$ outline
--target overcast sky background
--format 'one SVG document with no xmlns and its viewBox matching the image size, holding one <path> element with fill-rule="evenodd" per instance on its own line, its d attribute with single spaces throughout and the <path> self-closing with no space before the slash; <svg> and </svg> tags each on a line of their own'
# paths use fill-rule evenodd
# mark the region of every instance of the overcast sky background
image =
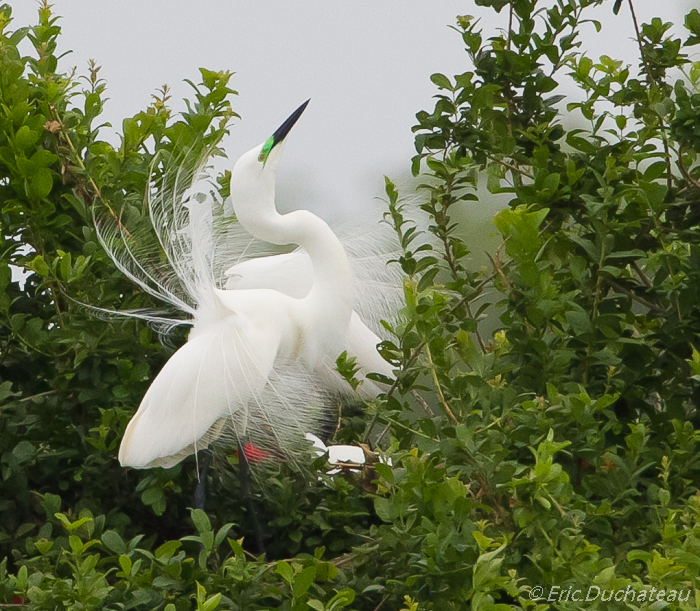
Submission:
<svg viewBox="0 0 700 611">
<path fill-rule="evenodd" d="M 455 16 L 467 14 L 481 17 L 485 38 L 507 25 L 507 10 L 500 15 L 464 0 L 357 0 L 343 3 L 326 0 L 266 0 L 262 1 L 210 0 L 53 0 L 54 12 L 62 17 L 61 51 L 73 50 L 60 64 L 66 70 L 76 65 L 79 74 L 86 74 L 88 59 L 95 59 L 108 86 L 104 118 L 119 131 L 122 119 L 148 107 L 153 93 L 166 82 L 171 88 L 175 110 L 183 107 L 179 100 L 191 91 L 182 79 L 199 80 L 198 67 L 236 72 L 230 85 L 241 94 L 233 100 L 234 109 L 241 115 L 224 145 L 231 160 L 266 139 L 301 102 L 311 97 L 311 103 L 287 142 L 279 177 L 279 197 L 284 208 L 307 207 L 330 219 L 356 214 L 382 192 L 383 174 L 396 178 L 406 175 L 414 152 L 412 128 L 417 110 L 433 108 L 435 89 L 429 78 L 434 71 L 451 75 L 471 69 L 459 34 L 447 27 L 455 22 Z M 595 10 L 595 17 L 603 22 L 603 32 L 597 35 L 591 25 L 581 32 L 592 57 L 606 54 L 637 65 L 636 45 L 627 3 L 618 17 L 613 17 L 611 0 Z M 684 12 L 696 4 L 696 0 L 635 0 L 638 17 L 643 22 L 658 14 L 665 20 L 681 24 Z M 33 0 L 10 0 L 16 27 L 35 23 L 38 3 Z M 109 140 L 118 143 L 113 131 Z"/>
</svg>

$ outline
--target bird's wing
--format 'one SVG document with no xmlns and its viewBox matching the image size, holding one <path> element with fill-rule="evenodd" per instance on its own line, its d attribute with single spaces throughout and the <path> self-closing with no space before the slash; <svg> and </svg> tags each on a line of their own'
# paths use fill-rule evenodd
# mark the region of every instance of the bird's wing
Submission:
<svg viewBox="0 0 700 611">
<path fill-rule="evenodd" d="M 142 468 L 158 466 L 169 467 L 217 440 L 239 442 L 248 439 L 261 449 L 279 454 L 288 452 L 297 439 L 302 439 L 304 431 L 316 429 L 315 420 L 322 418 L 321 410 L 314 411 L 314 404 L 321 405 L 320 399 L 314 395 L 315 389 L 304 372 L 288 370 L 295 364 L 288 365 L 277 357 L 279 338 L 233 316 L 225 321 L 210 325 L 191 339 L 172 356 L 152 383 L 135 415 L 127 427 L 119 452 L 121 465 Z"/>
<path fill-rule="evenodd" d="M 392 249 L 395 241 L 384 226 L 375 226 L 361 231 L 343 227 L 339 236 L 347 253 L 353 274 L 355 287 L 355 309 L 358 315 L 375 334 L 382 335 L 384 330 L 379 321 L 393 319 L 401 306 L 403 297 L 401 271 L 398 265 L 389 263 L 391 259 L 399 257 Z M 226 289 L 252 289 L 267 288 L 276 290 L 295 298 L 302 298 L 310 291 L 313 280 L 313 266 L 307 253 L 299 248 L 290 253 L 259 257 L 243 261 L 230 267 L 224 272 L 228 279 Z"/>
<path fill-rule="evenodd" d="M 290 253 L 268 256 L 263 256 L 238 263 L 226 270 L 225 274 L 228 278 L 226 289 L 254 289 L 267 288 L 279 291 L 289 296 L 299 299 L 304 297 L 311 289 L 313 278 L 313 267 L 310 259 L 305 252 L 298 249 Z"/>
</svg>

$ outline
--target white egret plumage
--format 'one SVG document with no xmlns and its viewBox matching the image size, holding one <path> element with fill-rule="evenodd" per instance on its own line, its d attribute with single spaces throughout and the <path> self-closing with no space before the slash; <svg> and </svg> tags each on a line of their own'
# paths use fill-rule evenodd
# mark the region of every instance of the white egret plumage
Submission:
<svg viewBox="0 0 700 611">
<path fill-rule="evenodd" d="M 279 215 L 275 205 L 275 177 L 285 138 L 306 107 L 306 102 L 265 142 L 238 158 L 231 175 L 231 199 L 239 227 L 214 214 L 211 203 L 204 207 L 200 192 L 180 197 L 187 190 L 175 186 L 169 207 L 158 195 L 148 198 L 152 227 L 172 269 L 170 273 L 155 270 L 141 258 L 137 247 L 138 237 L 126 233 L 122 227 L 99 228 L 101 240 L 119 267 L 150 293 L 165 300 L 192 317 L 188 342 L 175 352 L 152 383 L 126 430 L 118 456 L 122 465 L 137 467 L 170 466 L 220 438 L 228 436 L 288 453 L 323 420 L 327 393 L 348 389 L 335 368 L 336 357 L 345 350 L 361 365 L 363 373 L 376 372 L 391 377 L 391 366 L 377 353 L 378 336 L 365 324 L 357 311 L 352 266 L 340 240 L 323 220 L 305 209 Z M 253 258 L 230 266 L 240 256 L 241 242 L 229 244 L 226 240 L 240 234 L 240 226 L 257 239 L 276 245 L 296 244 L 301 250 L 286 254 Z M 376 395 L 380 388 L 367 379 L 360 388 L 365 396 Z M 171 325 L 167 319 L 145 313 L 135 315 Z"/>
</svg>

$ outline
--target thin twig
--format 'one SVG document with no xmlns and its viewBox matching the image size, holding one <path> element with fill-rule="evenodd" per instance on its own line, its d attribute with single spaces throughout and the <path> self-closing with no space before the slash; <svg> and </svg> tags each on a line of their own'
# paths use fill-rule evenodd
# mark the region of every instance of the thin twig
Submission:
<svg viewBox="0 0 700 611">
<path fill-rule="evenodd" d="M 484 342 L 482 338 L 477 325 L 474 334 L 476 335 L 477 341 L 482 352 L 482 354 L 485 354 L 487 350 Z M 469 301 L 465 301 L 465 309 L 468 316 L 476 322 L 476 320 L 472 313 Z"/>
<path fill-rule="evenodd" d="M 614 281 L 609 279 L 608 281 L 613 287 L 622 292 L 630 298 L 639 303 L 643 305 L 651 310 L 658 311 L 662 311 L 664 308 L 641 297 L 635 294 L 621 285 Z"/>
<path fill-rule="evenodd" d="M 534 176 L 528 172 L 520 168 L 501 159 L 496 158 L 488 153 L 484 152 L 485 156 L 489 159 L 504 166 L 505 167 L 534 180 Z"/>
<path fill-rule="evenodd" d="M 603 276 L 599 273 L 598 273 L 596 282 L 591 320 L 595 320 L 598 316 L 598 311 L 599 305 L 602 295 Z M 595 339 L 588 341 L 586 349 L 585 368 L 584 366 L 583 377 L 584 385 L 588 383 L 591 360 Z M 603 256 L 601 252 L 601 261 L 599 261 L 599 267 L 601 267 Z"/>
<path fill-rule="evenodd" d="M 681 149 L 678 156 L 677 165 L 684 177 L 692 184 L 697 188 L 700 189 L 700 182 L 699 182 L 691 176 L 686 166 L 682 161 L 682 157 L 683 149 Z"/>
<path fill-rule="evenodd" d="M 376 442 L 377 444 L 382 440 L 384 436 L 389 430 L 393 422 L 390 420 L 381 432 L 377 438 Z"/>
<path fill-rule="evenodd" d="M 435 415 L 433 411 L 423 397 L 414 389 L 412 389 L 411 392 L 414 397 L 419 403 L 421 405 L 428 416 L 432 417 Z"/>
<path fill-rule="evenodd" d="M 487 253 L 487 257 L 488 256 L 497 273 L 507 288 L 508 290 L 512 290 L 512 285 L 505 275 L 502 267 L 500 263 L 500 252 L 502 248 L 510 237 L 509 235 L 502 243 L 498 248 L 494 254 L 494 257 Z"/>
<path fill-rule="evenodd" d="M 338 401 L 338 413 L 336 425 L 335 430 L 331 438 L 333 440 L 337 439 L 337 436 L 341 428 L 342 420 L 342 402 Z"/>
<path fill-rule="evenodd" d="M 376 607 L 375 607 L 374 611 L 379 611 L 386 601 L 387 599 L 388 601 L 388 595 L 385 595 L 384 597 Z"/>
<path fill-rule="evenodd" d="M 59 391 L 56 389 L 52 390 L 51 390 L 40 393 L 27 397 L 18 400 L 18 402 L 25 402 L 33 400 L 37 398 L 53 394 L 55 394 Z"/>
<path fill-rule="evenodd" d="M 356 559 L 357 555 L 355 554 L 347 554 L 338 559 L 331 560 L 330 562 L 333 566 L 338 567 L 343 565 Z"/>
<path fill-rule="evenodd" d="M 118 228 L 126 234 L 130 239 L 131 235 L 127 229 L 122 225 L 121 221 L 112 208 L 101 195 L 101 191 L 92 178 L 88 173 L 86 168 L 65 127 L 59 115 L 54 106 L 50 106 L 55 121 L 60 125 L 60 133 L 65 141 L 68 145 L 73 155 L 73 160 L 76 164 L 84 173 L 97 198 L 103 203 L 117 224 Z"/>
<path fill-rule="evenodd" d="M 381 441 L 384 436 L 388 431 L 392 425 L 394 425 L 404 429 L 414 434 L 437 443 L 440 441 L 437 439 L 419 431 L 413 429 L 397 420 L 394 420 L 387 417 L 388 423 L 377 438 L 376 443 L 377 444 Z"/>
<path fill-rule="evenodd" d="M 640 58 L 647 74 L 648 80 L 650 85 L 654 84 L 653 73 L 652 75 L 651 69 L 646 60 L 641 38 L 641 34 L 635 12 L 632 0 L 628 0 L 636 36 L 637 41 L 640 53 Z"/>
<path fill-rule="evenodd" d="M 510 51 L 511 49 L 512 38 L 513 22 L 513 14 L 514 12 L 513 3 L 509 3 L 509 20 L 508 27 L 507 46 L 507 50 Z"/>
<path fill-rule="evenodd" d="M 639 267 L 636 261 L 632 261 L 632 266 L 635 271 L 642 282 L 647 288 L 651 288 L 651 284 L 646 276 L 643 272 Z"/>
<path fill-rule="evenodd" d="M 632 0 L 628 0 L 636 36 L 640 53 L 640 58 L 647 74 L 648 83 L 650 88 L 655 85 L 652 71 L 644 52 L 644 48 L 642 44 L 642 38 Z M 672 187 L 672 174 L 670 150 L 667 136 L 665 131 L 666 127 L 663 118 L 659 115 L 659 122 L 660 130 L 667 166 L 667 189 L 670 191 Z"/>
<path fill-rule="evenodd" d="M 243 548 L 244 555 L 248 556 L 252 560 L 256 561 L 260 558 L 259 557 L 252 553 L 244 549 Z M 276 561 L 275 563 L 267 563 L 271 566 L 274 564 L 276 565 Z"/>
<path fill-rule="evenodd" d="M 57 299 L 56 292 L 54 285 L 54 282 L 49 282 L 48 286 L 54 306 L 59 322 L 60 326 L 63 327 L 64 323 L 62 313 Z"/>
<path fill-rule="evenodd" d="M 438 378 L 436 369 L 432 359 L 432 357 L 429 345 L 426 344 L 426 353 L 431 372 L 438 396 L 440 402 L 449 418 L 452 420 L 453 424 L 458 425 L 459 421 L 451 410 L 444 396 L 441 385 Z"/>
</svg>

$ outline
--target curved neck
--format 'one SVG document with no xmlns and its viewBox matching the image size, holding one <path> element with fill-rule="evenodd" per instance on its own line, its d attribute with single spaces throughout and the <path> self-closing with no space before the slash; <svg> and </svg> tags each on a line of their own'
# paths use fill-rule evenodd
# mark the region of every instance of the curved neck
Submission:
<svg viewBox="0 0 700 611">
<path fill-rule="evenodd" d="M 256 238 L 279 245 L 296 244 L 308 252 L 313 268 L 313 280 L 312 289 L 305 299 L 310 300 L 321 300 L 325 308 L 333 302 L 333 307 L 347 310 L 348 317 L 354 306 L 354 297 L 352 273 L 345 251 L 340 241 L 324 220 L 309 211 L 299 210 L 282 215 L 275 211 L 271 214 L 267 214 L 264 219 L 258 217 L 243 221 L 245 228 Z M 336 309 L 336 315 L 343 317 L 343 313 Z"/>
<path fill-rule="evenodd" d="M 323 320 L 328 328 L 347 326 L 354 306 L 354 297 L 352 273 L 344 248 L 334 233 L 324 221 L 309 211 L 299 210 L 282 215 L 278 213 L 275 204 L 276 169 L 281 151 L 281 145 L 271 151 L 266 167 L 256 161 L 260 147 L 253 149 L 241 157 L 234 167 L 231 179 L 231 198 L 236 216 L 241 225 L 256 238 L 278 245 L 296 244 L 308 252 L 313 268 L 313 281 L 311 290 L 303 300 L 305 309 L 314 313 L 306 319 L 310 321 L 315 317 Z"/>
</svg>

